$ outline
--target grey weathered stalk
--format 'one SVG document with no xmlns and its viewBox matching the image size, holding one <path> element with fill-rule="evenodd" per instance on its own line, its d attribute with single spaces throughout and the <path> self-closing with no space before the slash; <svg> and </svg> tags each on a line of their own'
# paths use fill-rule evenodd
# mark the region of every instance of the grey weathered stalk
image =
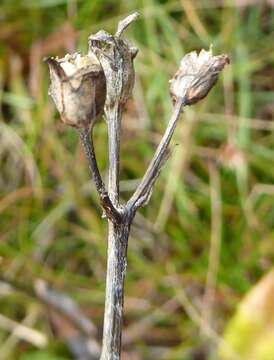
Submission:
<svg viewBox="0 0 274 360">
<path fill-rule="evenodd" d="M 140 15 L 138 12 L 135 12 L 133 13 L 125 18 L 126 19 L 121 20 L 118 24 L 117 30 L 115 35 L 118 37 L 120 37 L 122 34 L 131 23 L 137 20 Z"/>
<path fill-rule="evenodd" d="M 121 351 L 122 326 L 123 318 L 124 286 L 124 282 L 126 273 L 127 261 L 127 249 L 131 220 L 125 216 L 120 224 L 116 225 L 109 221 L 108 250 L 108 254 L 106 286 L 104 325 L 102 351 L 100 360 L 119 360 Z"/>
<path fill-rule="evenodd" d="M 124 281 L 126 273 L 127 250 L 130 225 L 132 221 L 123 214 L 121 222 L 117 224 L 111 221 L 108 224 L 108 242 L 107 265 L 105 300 L 104 324 L 102 350 L 100 360 L 119 360 L 121 351 L 122 324 L 123 318 L 124 286 Z M 121 119 L 122 112 L 121 107 L 117 101 L 113 106 L 106 107 L 105 111 L 106 115 L 108 129 L 109 143 L 109 175 L 108 190 L 110 199 L 115 206 L 119 206 L 119 191 L 120 147 Z"/>
<path fill-rule="evenodd" d="M 114 206 L 105 188 L 105 186 L 101 177 L 96 158 L 93 144 L 92 133 L 92 129 L 87 128 L 79 129 L 79 135 L 85 151 L 92 177 L 94 181 L 97 191 L 99 195 L 101 204 L 104 210 L 107 217 L 112 221 L 116 223 L 120 221 L 120 214 L 118 210 Z"/>
<path fill-rule="evenodd" d="M 173 135 L 181 113 L 184 102 L 183 98 L 178 98 L 175 104 L 174 110 L 162 139 L 158 146 L 156 151 L 143 178 L 141 182 L 127 204 L 127 208 L 136 210 L 138 208 L 146 204 L 152 192 L 153 186 L 159 175 L 161 169 L 164 164 L 168 154 L 168 149 L 171 139 Z"/>
<path fill-rule="evenodd" d="M 111 203 L 120 211 L 121 219 L 120 223 L 109 220 L 108 253 L 106 285 L 106 293 L 104 323 L 102 352 L 101 356 L 101 360 L 119 360 L 121 351 L 121 342 L 124 292 L 124 282 L 126 270 L 126 259 L 129 231 L 132 220 L 132 213 L 124 211 L 125 207 L 119 204 L 119 180 L 120 158 L 120 146 L 121 124 L 122 111 L 132 92 L 135 76 L 134 71 L 133 60 L 137 53 L 137 49 L 131 46 L 128 42 L 123 40 L 121 36 L 124 31 L 133 21 L 137 19 L 138 14 L 134 13 L 119 23 L 116 34 L 112 35 L 104 31 L 100 31 L 96 34 L 89 36 L 89 44 L 90 54 L 95 54 L 99 61 L 105 74 L 107 91 L 105 105 L 104 109 L 108 128 L 109 146 L 109 174 L 108 191 Z"/>
<path fill-rule="evenodd" d="M 122 116 L 121 106 L 116 102 L 113 107 L 108 107 L 105 111 L 107 120 L 109 143 L 109 163 L 108 186 L 108 192 L 111 200 L 115 206 L 118 206 L 119 200 L 119 184 L 120 162 L 120 144 L 121 122 L 121 114 Z"/>
</svg>

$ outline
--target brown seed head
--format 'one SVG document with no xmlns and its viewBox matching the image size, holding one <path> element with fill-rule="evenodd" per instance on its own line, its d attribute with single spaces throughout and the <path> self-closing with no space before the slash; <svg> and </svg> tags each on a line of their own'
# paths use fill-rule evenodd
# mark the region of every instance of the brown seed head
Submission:
<svg viewBox="0 0 274 360">
<path fill-rule="evenodd" d="M 105 74 L 107 86 L 107 91 L 106 106 L 112 106 L 117 102 L 121 105 L 125 104 L 131 95 L 134 84 L 135 75 L 133 63 L 133 60 L 137 54 L 137 49 L 129 44 L 127 40 L 123 40 L 118 36 L 112 35 L 104 31 L 99 31 L 99 32 L 89 37 L 89 48 L 90 54 L 95 54 L 100 62 Z"/>
<path fill-rule="evenodd" d="M 174 102 L 180 97 L 184 99 L 184 105 L 191 105 L 204 98 L 215 84 L 217 82 L 219 73 L 223 70 L 224 66 L 229 63 L 229 59 L 227 55 L 223 54 L 218 56 L 212 56 L 212 46 L 209 51 L 201 50 L 199 54 L 195 51 L 185 55 L 181 61 L 179 69 L 175 75 L 170 81 L 170 92 Z"/>
<path fill-rule="evenodd" d="M 77 53 L 71 55 L 69 54 L 62 59 L 54 58 L 49 58 L 45 61 L 49 64 L 51 83 L 49 93 L 53 99 L 56 106 L 61 116 L 62 121 L 69 125 L 79 128 L 93 125 L 98 116 L 102 113 L 105 101 L 106 91 L 105 77 L 102 69 L 96 58 L 89 55 L 83 56 Z"/>
</svg>

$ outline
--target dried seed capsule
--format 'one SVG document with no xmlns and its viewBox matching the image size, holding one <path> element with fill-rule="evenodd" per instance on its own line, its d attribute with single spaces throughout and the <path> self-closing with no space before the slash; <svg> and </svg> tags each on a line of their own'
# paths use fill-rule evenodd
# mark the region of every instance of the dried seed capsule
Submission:
<svg viewBox="0 0 274 360">
<path fill-rule="evenodd" d="M 105 101 L 106 91 L 105 75 L 101 67 L 96 58 L 89 55 L 83 56 L 79 53 L 71 54 L 67 54 L 64 58 L 60 59 L 56 58 L 49 58 L 45 61 L 49 64 L 51 83 L 49 93 L 53 99 L 64 123 L 79 128 L 93 125 L 97 117 L 102 113 Z"/>
<path fill-rule="evenodd" d="M 135 75 L 134 71 L 133 60 L 137 54 L 138 50 L 130 45 L 126 40 L 122 40 L 119 36 L 114 35 L 114 36 L 104 31 L 99 31 L 98 33 L 89 36 L 89 48 L 90 54 L 95 54 L 102 66 L 106 77 L 107 89 L 106 106 L 112 107 L 116 102 L 123 106 L 131 95 L 134 84 Z"/>
<path fill-rule="evenodd" d="M 229 63 L 229 59 L 227 55 L 223 54 L 218 56 L 213 56 L 211 47 L 209 51 L 201 50 L 199 54 L 195 51 L 192 52 L 184 56 L 181 61 L 179 69 L 175 75 L 170 81 L 170 92 L 174 103 L 178 97 L 184 98 L 184 105 L 191 105 L 204 98 L 215 84 L 217 82 L 219 73 L 223 70 L 224 66 Z"/>
</svg>

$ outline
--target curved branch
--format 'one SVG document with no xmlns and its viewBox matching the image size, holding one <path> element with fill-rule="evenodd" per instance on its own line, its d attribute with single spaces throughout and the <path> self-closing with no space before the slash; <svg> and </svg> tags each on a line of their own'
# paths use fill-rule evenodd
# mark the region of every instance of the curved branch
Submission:
<svg viewBox="0 0 274 360">
<path fill-rule="evenodd" d="M 128 16 L 124 19 L 118 23 L 118 27 L 115 36 L 120 37 L 122 34 L 131 23 L 137 20 L 140 16 L 141 15 L 137 12 L 134 12 L 134 13 Z"/>
<path fill-rule="evenodd" d="M 164 135 L 151 161 L 149 166 L 140 183 L 136 190 L 128 202 L 126 206 L 128 211 L 136 211 L 139 207 L 144 206 L 148 202 L 153 190 L 153 186 L 159 175 L 161 170 L 165 163 L 168 157 L 169 150 L 168 148 L 178 122 L 184 103 L 183 98 L 178 98 L 178 100 L 176 101 L 173 113 L 170 119 Z"/>
<path fill-rule="evenodd" d="M 121 215 L 115 207 L 112 202 L 107 192 L 98 167 L 94 149 L 92 135 L 92 129 L 91 132 L 88 128 L 84 128 L 79 130 L 80 138 L 85 151 L 86 156 L 88 160 L 90 171 L 100 198 L 101 205 L 103 208 L 108 219 L 115 223 L 119 223 L 121 220 Z"/>
</svg>

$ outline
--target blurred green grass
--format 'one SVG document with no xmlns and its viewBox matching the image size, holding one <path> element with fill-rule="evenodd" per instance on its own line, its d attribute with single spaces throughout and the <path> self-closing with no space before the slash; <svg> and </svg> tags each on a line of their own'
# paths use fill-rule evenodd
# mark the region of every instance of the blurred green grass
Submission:
<svg viewBox="0 0 274 360">
<path fill-rule="evenodd" d="M 141 324 L 141 330 L 134 335 L 130 348 L 137 351 L 137 359 L 190 359 L 192 350 L 202 346 L 205 338 L 200 332 L 203 295 L 207 280 L 210 246 L 217 241 L 221 247 L 214 260 L 218 264 L 216 294 L 211 323 L 215 335 L 209 335 L 210 343 L 218 345 L 224 327 L 241 298 L 273 263 L 274 249 L 272 245 L 274 224 L 273 188 L 274 170 L 273 106 L 274 92 L 273 73 L 274 57 L 274 9 L 266 3 L 244 5 L 245 1 L 224 1 L 222 5 L 216 0 L 177 1 L 167 0 L 100 1 L 52 0 L 20 1 L 2 0 L 0 7 L 0 164 L 1 168 L 0 181 L 0 239 L 1 271 L 23 283 L 30 283 L 39 276 L 53 286 L 64 291 L 76 300 L 98 326 L 102 328 L 106 258 L 106 222 L 102 220 L 97 196 L 88 176 L 87 165 L 75 132 L 62 125 L 48 96 L 48 71 L 41 59 L 47 55 L 62 55 L 72 49 L 87 50 L 87 35 L 102 28 L 114 32 L 118 19 L 137 9 L 143 16 L 128 31 L 129 38 L 140 50 L 135 63 L 137 76 L 134 94 L 125 114 L 122 150 L 122 196 L 127 199 L 134 187 L 135 181 L 142 176 L 164 129 L 172 108 L 169 97 L 168 80 L 175 72 L 181 57 L 188 51 L 213 45 L 216 53 L 227 52 L 232 63 L 209 96 L 199 105 L 187 110 L 182 117 L 173 142 L 176 146 L 169 162 L 160 177 L 150 203 L 137 217 L 130 241 L 125 307 L 125 326 L 129 334 L 136 324 Z M 46 334 L 50 340 L 45 355 L 37 355 L 39 359 L 71 358 L 60 338 L 55 335 L 44 307 L 38 306 L 34 299 L 15 294 L 0 292 L 1 313 L 18 322 L 24 322 Z M 36 359 L 32 345 L 18 341 L 4 329 L 0 329 L 1 359 Z M 96 149 L 101 169 L 107 171 L 107 135 L 103 120 L 96 127 Z M 214 210 L 214 201 L 221 204 L 219 212 Z"/>
</svg>

